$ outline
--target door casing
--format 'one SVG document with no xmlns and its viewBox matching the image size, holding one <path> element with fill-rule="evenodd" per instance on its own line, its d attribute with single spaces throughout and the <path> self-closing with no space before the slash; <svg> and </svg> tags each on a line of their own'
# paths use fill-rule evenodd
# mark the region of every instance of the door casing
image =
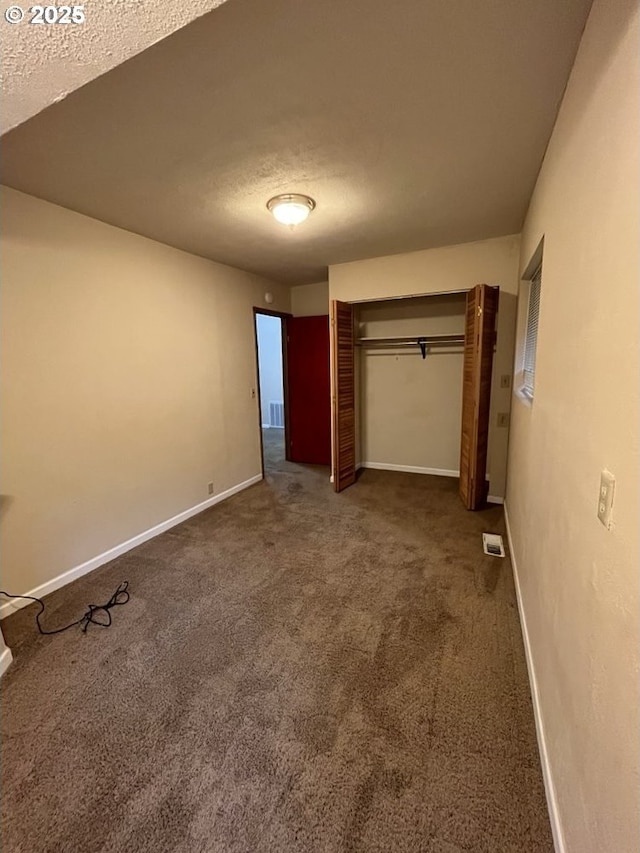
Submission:
<svg viewBox="0 0 640 853">
<path fill-rule="evenodd" d="M 284 423 L 285 457 L 286 461 L 290 459 L 289 446 L 289 387 L 287 353 L 287 332 L 286 325 L 287 321 L 292 315 L 286 312 L 280 312 L 253 306 L 253 320 L 256 367 L 256 383 L 258 427 L 260 442 L 262 476 L 265 477 L 264 456 L 264 447 L 262 433 L 261 401 L 260 384 L 258 335 L 257 334 L 257 314 L 269 316 L 281 318 L 281 332 L 283 380 Z"/>
</svg>

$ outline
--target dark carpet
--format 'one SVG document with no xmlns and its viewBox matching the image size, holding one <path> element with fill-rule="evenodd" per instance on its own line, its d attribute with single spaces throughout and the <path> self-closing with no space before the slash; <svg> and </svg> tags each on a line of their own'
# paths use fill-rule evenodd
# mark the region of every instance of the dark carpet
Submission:
<svg viewBox="0 0 640 853">
<path fill-rule="evenodd" d="M 330 491 L 327 469 L 286 464 L 281 455 L 282 434 L 266 435 L 267 480 L 205 512 L 46 598 L 49 626 L 79 618 L 88 603 L 106 601 L 123 578 L 130 581 L 131 602 L 113 610 L 113 626 L 41 638 L 34 630 L 34 605 L 11 616 L 1 625 L 16 660 L 2 681 L 2 850 L 8 853 L 124 851 L 337 853 L 343 851 L 434 853 L 552 851 L 510 561 L 482 555 L 481 531 L 504 531 L 501 507 L 470 514 L 462 508 L 452 479 L 365 470 L 356 485 L 339 496 Z"/>
</svg>

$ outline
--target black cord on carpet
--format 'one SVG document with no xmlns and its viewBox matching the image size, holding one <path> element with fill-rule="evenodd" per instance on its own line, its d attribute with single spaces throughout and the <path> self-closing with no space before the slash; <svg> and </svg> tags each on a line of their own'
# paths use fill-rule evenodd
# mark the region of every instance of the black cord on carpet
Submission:
<svg viewBox="0 0 640 853">
<path fill-rule="evenodd" d="M 25 595 L 16 595 L 0 590 L 0 594 L 11 599 L 17 598 L 30 600 L 39 603 L 40 611 L 36 615 L 36 622 L 41 635 L 51 635 L 61 633 L 77 625 L 83 624 L 83 633 L 87 631 L 89 624 L 92 624 L 108 628 L 112 623 L 112 616 L 110 611 L 114 606 L 126 604 L 130 598 L 128 590 L 128 581 L 123 581 L 108 601 L 102 605 L 89 604 L 88 609 L 81 618 L 63 627 L 52 630 L 45 630 L 40 623 L 40 619 L 45 609 L 45 603 L 41 598 Z M 106 615 L 96 619 L 96 613 Z"/>
</svg>

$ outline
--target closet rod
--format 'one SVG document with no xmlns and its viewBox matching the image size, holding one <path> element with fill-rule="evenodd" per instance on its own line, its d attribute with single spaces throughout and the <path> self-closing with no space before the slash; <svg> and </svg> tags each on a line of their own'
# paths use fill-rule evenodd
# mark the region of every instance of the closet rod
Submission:
<svg viewBox="0 0 640 853">
<path fill-rule="evenodd" d="M 372 337 L 366 337 L 356 338 L 355 344 L 363 346 L 376 346 L 377 344 L 392 343 L 397 343 L 416 344 L 421 341 L 425 342 L 427 345 L 440 344 L 464 344 L 464 334 L 451 334 L 449 335 L 427 335 Z"/>
<path fill-rule="evenodd" d="M 423 359 L 426 359 L 427 347 L 436 346 L 444 346 L 463 345 L 465 340 L 464 335 L 457 335 L 404 336 L 386 337 L 365 337 L 356 339 L 355 344 L 362 347 L 369 348 L 394 349 L 404 347 L 409 347 L 418 346 Z"/>
</svg>

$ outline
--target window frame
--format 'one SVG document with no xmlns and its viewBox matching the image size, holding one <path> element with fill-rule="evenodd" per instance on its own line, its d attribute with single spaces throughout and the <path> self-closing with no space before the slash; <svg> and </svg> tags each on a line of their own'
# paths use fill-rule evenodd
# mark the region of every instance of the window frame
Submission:
<svg viewBox="0 0 640 853">
<path fill-rule="evenodd" d="M 529 402 L 533 402 L 535 391 L 535 382 L 537 347 L 539 327 L 542 275 L 542 260 L 540 260 L 535 267 L 534 271 L 529 276 L 529 288 L 527 310 L 523 346 L 522 381 L 520 389 L 521 393 Z"/>
<path fill-rule="evenodd" d="M 541 302 L 542 297 L 543 257 L 545 245 L 545 236 L 542 232 L 535 250 L 530 257 L 529 261 L 520 276 L 517 316 L 517 334 L 514 383 L 513 390 L 514 396 L 528 408 L 532 408 L 535 391 L 535 378 Z M 537 324 L 535 336 L 535 345 L 533 353 L 533 369 L 526 362 L 527 338 L 531 339 L 530 327 L 531 323 L 532 297 L 532 288 L 536 297 L 534 279 L 539 279 L 537 298 Z M 525 368 L 529 371 L 530 375 L 525 378 Z"/>
</svg>

